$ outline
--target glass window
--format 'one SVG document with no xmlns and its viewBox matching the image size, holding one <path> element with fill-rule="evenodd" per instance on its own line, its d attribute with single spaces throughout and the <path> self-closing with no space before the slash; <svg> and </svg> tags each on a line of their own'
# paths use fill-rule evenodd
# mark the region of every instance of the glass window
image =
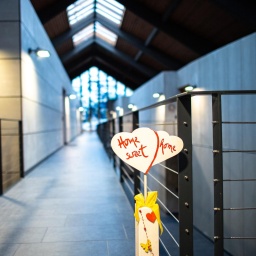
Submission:
<svg viewBox="0 0 256 256">
<path fill-rule="evenodd" d="M 84 72 L 78 77 L 73 80 L 72 83 L 74 90 L 76 90 L 79 95 L 80 93 L 81 103 L 85 110 L 85 115 L 84 120 L 88 119 L 90 115 L 88 114 L 91 110 L 91 113 L 101 113 L 101 118 L 106 118 L 107 112 L 107 101 L 116 99 L 119 96 L 128 96 L 132 95 L 132 90 L 124 85 L 124 84 L 118 81 L 104 72 L 100 70 L 96 67 L 91 67 L 90 69 Z M 82 90 L 80 89 L 82 85 Z"/>
<path fill-rule="evenodd" d="M 125 96 L 130 97 L 133 93 L 133 92 L 130 88 L 126 87 L 126 91 L 125 89 L 126 92 Z"/>
<path fill-rule="evenodd" d="M 72 80 L 72 86 L 75 92 L 76 91 L 78 94 L 80 91 L 80 87 L 81 85 L 80 78 L 78 77 Z"/>
<path fill-rule="evenodd" d="M 122 83 L 118 82 L 117 83 L 117 94 L 121 96 L 124 96 L 125 94 L 125 87 Z"/>
<path fill-rule="evenodd" d="M 89 76 L 90 81 L 98 81 L 98 68 L 94 67 L 90 68 L 89 72 L 90 76 L 90 78 Z"/>
</svg>

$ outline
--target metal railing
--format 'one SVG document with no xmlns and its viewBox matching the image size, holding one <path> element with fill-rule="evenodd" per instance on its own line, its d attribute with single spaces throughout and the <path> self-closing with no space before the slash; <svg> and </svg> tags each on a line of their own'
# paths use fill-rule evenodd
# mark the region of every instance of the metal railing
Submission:
<svg viewBox="0 0 256 256">
<path fill-rule="evenodd" d="M 0 195 L 4 193 L 7 189 L 13 185 L 22 177 L 24 177 L 23 160 L 23 155 L 22 126 L 22 122 L 18 120 L 6 119 L 0 119 Z"/>
<path fill-rule="evenodd" d="M 256 173 L 253 169 L 249 174 L 245 174 L 247 169 L 243 165 L 249 156 L 251 167 L 256 164 L 256 141 L 253 128 L 247 128 L 244 135 L 243 128 L 237 129 L 233 125 L 248 126 L 254 126 L 256 122 L 255 110 L 250 113 L 250 107 L 253 108 L 256 97 L 256 91 L 201 91 L 181 94 L 144 108 L 126 114 L 98 125 L 97 132 L 119 176 L 130 202 L 134 205 L 133 196 L 143 191 L 143 179 L 140 172 L 125 163 L 115 156 L 110 146 L 111 139 L 116 133 L 124 131 L 130 132 L 139 127 L 149 127 L 155 130 L 165 130 L 171 135 L 177 135 L 184 141 L 183 151 L 178 155 L 164 162 L 152 167 L 148 175 L 148 190 L 159 190 L 158 202 L 160 206 L 163 225 L 166 232 L 160 237 L 162 255 L 218 255 L 231 255 L 234 244 L 229 244 L 230 240 L 251 240 L 251 250 L 255 251 L 256 235 L 248 236 L 232 235 L 232 228 L 234 224 L 227 214 L 225 218 L 225 212 L 242 211 L 250 212 L 251 220 L 243 219 L 243 225 L 248 227 L 248 222 L 255 225 L 256 204 L 252 194 L 256 187 Z M 251 183 L 249 190 L 243 187 L 241 192 L 246 200 L 239 198 L 238 203 L 243 205 L 226 206 L 235 200 L 231 200 L 234 190 L 231 186 L 227 188 L 224 184 L 233 182 Z M 201 187 L 208 184 L 210 192 L 200 195 L 197 180 L 203 179 L 196 173 L 201 168 L 203 174 L 210 175 L 210 182 L 206 181 Z M 246 154 L 246 157 L 240 155 L 241 160 L 240 169 L 233 171 L 233 160 L 229 157 L 223 160 L 224 154 L 236 154 Z M 204 219 L 204 210 L 209 212 L 210 227 L 205 232 L 200 224 L 200 218 Z M 208 166 L 202 167 L 205 160 L 203 155 L 198 157 L 193 152 L 198 150 L 202 152 L 210 152 L 206 161 Z M 243 143 L 236 143 L 232 145 L 240 136 L 247 141 L 253 140 L 249 144 Z M 206 201 L 212 202 L 208 208 L 200 203 L 201 197 Z M 200 248 L 205 247 L 211 254 L 200 253 Z M 208 118 L 209 124 L 204 120 L 200 120 L 201 115 Z M 232 175 L 237 176 L 240 172 L 244 174 L 239 178 L 231 178 Z M 240 100 L 248 95 L 254 99 Z M 237 253 L 243 249 L 244 245 L 240 244 Z M 245 201 L 255 204 L 249 206 L 245 205 Z M 204 125 L 210 128 L 202 131 Z M 207 104 L 200 102 L 202 97 Z M 228 108 L 235 105 L 235 109 Z M 232 125 L 232 129 L 225 126 Z M 240 219 L 232 218 L 236 222 Z M 238 98 L 240 103 L 235 102 Z M 243 147 L 238 149 L 237 145 Z M 243 112 L 248 113 L 243 116 Z M 248 195 L 244 194 L 249 191 Z"/>
</svg>

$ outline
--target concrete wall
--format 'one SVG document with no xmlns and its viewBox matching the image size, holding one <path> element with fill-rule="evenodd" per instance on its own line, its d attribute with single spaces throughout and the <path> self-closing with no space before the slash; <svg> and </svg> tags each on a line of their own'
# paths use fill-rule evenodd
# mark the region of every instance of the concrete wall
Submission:
<svg viewBox="0 0 256 256">
<path fill-rule="evenodd" d="M 0 119 L 7 118 L 9 119 L 20 120 L 22 115 L 21 104 L 21 87 L 20 64 L 20 45 L 19 36 L 20 32 L 19 11 L 19 5 L 18 1 L 11 0 L 9 1 L 0 1 L 0 81 Z M 17 182 L 20 178 L 19 150 L 18 129 L 18 121 L 1 121 L 1 149 L 2 154 L 1 158 L 2 172 L 2 177 L 3 193 L 8 188 Z"/>
<path fill-rule="evenodd" d="M 163 72 L 136 90 L 128 102 L 135 104 L 139 109 L 152 104 L 158 100 L 152 98 L 153 92 L 165 92 L 166 97 L 173 96 L 178 93 L 180 88 L 187 84 L 197 85 L 197 90 L 209 91 L 213 90 L 256 90 L 256 32 L 221 48 L 192 62 L 176 72 Z M 211 98 L 207 96 L 199 97 L 192 97 L 193 149 L 194 220 L 195 226 L 210 239 L 214 237 L 213 184 L 213 156 Z M 245 96 L 222 96 L 222 115 L 224 121 L 256 121 L 255 103 L 256 97 L 251 95 Z M 223 146 L 225 150 L 255 150 L 256 140 L 255 125 L 223 125 Z M 255 154 L 249 153 L 233 153 L 224 155 L 224 178 L 230 179 L 249 178 L 256 178 L 255 171 L 256 161 Z M 225 237 L 236 236 L 255 237 L 256 215 L 255 211 L 225 211 Z M 246 207 L 255 206 L 255 199 L 256 187 L 255 182 L 224 183 L 224 207 Z M 174 126 L 151 125 L 152 123 L 175 122 L 176 105 L 173 104 L 165 108 L 147 111 L 140 114 L 140 122 L 145 123 L 141 126 L 147 126 L 157 130 L 167 130 L 172 136 L 176 134 Z M 234 255 L 252 255 L 256 249 L 254 240 L 225 240 L 225 248 Z M 155 186 L 154 182 L 149 180 L 149 186 L 160 191 L 158 197 L 170 204 L 172 210 L 175 211 L 175 202 L 168 200 L 160 187 Z M 157 175 L 160 181 L 164 183 L 169 174 L 161 172 L 161 167 L 153 167 L 152 174 Z M 173 192 L 176 186 L 172 184 Z"/>
<path fill-rule="evenodd" d="M 67 95 L 72 94 L 72 88 L 70 80 L 51 43 L 29 0 L 21 0 L 21 66 L 22 88 L 22 107 L 23 119 L 25 170 L 28 170 L 40 161 L 61 147 L 64 143 L 73 139 L 77 134 L 77 104 L 76 100 L 69 100 L 69 98 L 63 96 L 63 89 Z M 45 59 L 41 59 L 33 54 L 28 54 L 28 48 L 34 49 L 40 47 L 50 51 L 52 57 Z M 67 135 L 64 142 L 64 133 Z"/>
<path fill-rule="evenodd" d="M 77 117 L 78 119 L 77 110 L 78 104 L 77 100 L 70 100 L 62 94 L 65 92 L 67 96 L 72 93 L 72 86 L 70 80 L 47 35 L 29 0 L 2 0 L 0 3 L 0 31 L 1 35 L 0 44 L 0 118 L 8 118 L 21 119 L 23 123 L 24 159 L 24 167 L 26 172 L 42 160 L 71 140 L 79 133 Z M 40 47 L 50 51 L 52 57 L 45 59 L 41 59 L 32 54 L 27 53 L 29 48 L 34 49 Z"/>
<path fill-rule="evenodd" d="M 19 1 L 15 0 L 11 0 L 9 1 L 5 0 L 0 2 L 0 35 L 1 33 L 0 42 L 0 117 L 2 118 L 21 119 L 21 96 L 20 61 L 20 43 L 19 36 L 20 32 L 19 9 Z"/>
<path fill-rule="evenodd" d="M 217 50 L 195 61 L 184 67 L 177 72 L 179 86 L 189 83 L 196 84 L 199 90 L 256 90 L 256 33 L 250 35 Z M 213 185 L 212 140 L 211 136 L 212 132 L 211 115 L 211 99 L 207 97 L 193 97 L 193 150 L 194 192 L 195 203 L 194 206 L 195 213 L 194 220 L 196 227 L 209 237 L 213 238 L 213 220 L 214 216 L 213 207 Z M 248 95 L 244 96 L 222 96 L 222 115 L 223 121 L 256 121 L 256 113 L 253 109 L 256 96 Z M 234 125 L 223 125 L 223 146 L 224 150 L 255 150 L 256 140 L 255 129 L 255 125 Z M 223 158 L 224 172 L 224 178 L 229 179 L 249 178 L 256 177 L 255 172 L 256 159 L 255 154 L 249 153 L 226 153 Z M 256 235 L 254 227 L 256 226 L 255 212 L 251 211 L 225 211 L 225 221 L 224 234 L 226 237 L 235 236 L 248 237 Z M 236 182 L 230 183 L 226 182 L 224 185 L 224 207 L 249 207 L 256 204 L 254 197 L 256 190 L 255 182 Z M 224 247 L 234 255 L 252 255 L 256 248 L 254 240 L 227 240 Z"/>
<path fill-rule="evenodd" d="M 181 69 L 177 71 L 178 79 L 178 87 L 188 83 L 195 84 L 202 90 L 244 90 L 255 89 L 256 74 L 255 70 L 256 64 L 256 33 L 255 33 L 236 41 L 213 52 L 189 64 Z"/>
</svg>

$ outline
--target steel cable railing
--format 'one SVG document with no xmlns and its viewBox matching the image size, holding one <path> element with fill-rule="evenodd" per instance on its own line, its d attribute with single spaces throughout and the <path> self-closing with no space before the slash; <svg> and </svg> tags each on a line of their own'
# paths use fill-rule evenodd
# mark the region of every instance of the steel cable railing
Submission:
<svg viewBox="0 0 256 256">
<path fill-rule="evenodd" d="M 171 161 L 157 164 L 148 174 L 148 190 L 160 190 L 158 201 L 161 211 L 163 225 L 166 232 L 160 239 L 160 243 L 166 255 L 192 255 L 197 248 L 195 248 L 195 235 L 193 231 L 194 228 L 193 219 L 199 216 L 194 216 L 194 209 L 193 205 L 195 189 L 193 187 L 192 142 L 192 103 L 191 98 L 194 96 L 209 96 L 212 101 L 212 138 L 213 144 L 212 153 L 213 189 L 212 200 L 214 200 L 213 217 L 212 224 L 214 227 L 214 236 L 206 238 L 212 240 L 214 255 L 221 255 L 231 248 L 223 244 L 225 240 L 254 240 L 255 236 L 224 235 L 226 226 L 226 220 L 223 216 L 223 212 L 239 211 L 240 212 L 255 211 L 256 207 L 254 205 L 236 206 L 224 206 L 223 202 L 224 198 L 223 184 L 233 182 L 256 182 L 255 177 L 236 178 L 238 177 L 223 177 L 223 162 L 222 158 L 228 154 L 238 153 L 245 154 L 255 154 L 256 150 L 253 148 L 243 148 L 239 150 L 235 148 L 229 147 L 222 148 L 222 125 L 256 125 L 255 120 L 235 121 L 222 121 L 221 97 L 233 95 L 237 96 L 250 94 L 255 95 L 256 91 L 213 91 L 209 92 L 201 92 L 187 93 L 170 98 L 166 100 L 124 115 L 115 119 L 115 126 L 112 126 L 109 132 L 102 131 L 101 136 L 108 137 L 108 145 L 112 136 L 117 133 L 123 131 L 130 132 L 139 127 L 148 127 L 158 131 L 160 126 L 162 126 L 160 130 L 170 130 L 175 132 L 169 135 L 177 135 L 182 138 L 184 145 L 183 151 Z M 110 150 L 114 164 L 116 172 L 120 172 L 121 181 L 128 189 L 131 198 L 136 194 L 141 192 L 144 182 L 139 172 L 122 161 Z M 173 115 L 175 120 L 171 120 L 167 115 L 161 120 L 157 113 L 157 108 L 171 104 L 176 103 L 176 113 Z M 157 119 L 148 120 L 149 114 L 153 119 L 154 115 Z M 172 241 L 177 248 L 171 246 Z M 109 123 L 114 121 L 110 119 Z M 195 143 L 195 147 L 199 146 Z"/>
<path fill-rule="evenodd" d="M 13 185 L 22 177 L 24 177 L 23 160 L 23 144 L 22 123 L 20 120 L 6 119 L 0 119 L 0 195 L 2 194 Z"/>
<path fill-rule="evenodd" d="M 130 195 L 134 198 L 135 193 L 140 193 L 142 189 L 141 188 L 143 185 L 143 181 L 140 176 L 140 173 L 133 168 L 128 165 L 114 155 L 113 156 L 114 168 L 120 170 L 121 181 L 128 190 Z M 104 124 L 104 128 L 100 127 L 98 130 L 99 136 L 104 144 L 110 144 L 110 142 L 103 138 L 104 136 L 108 138 L 119 132 L 129 130 L 127 131 L 131 132 L 131 126 L 134 129 L 140 126 L 153 126 L 151 127 L 162 125 L 176 125 L 177 127 L 177 122 L 170 122 L 166 123 L 158 122 L 151 123 L 147 122 L 138 122 L 138 115 L 131 113 L 132 118 L 127 118 L 130 120 L 126 121 L 124 117 L 118 119 L 123 123 L 116 125 L 113 130 Z M 179 246 L 177 234 L 172 234 L 168 227 L 169 221 L 171 221 L 167 219 L 173 218 L 175 225 L 179 225 L 179 220 L 177 216 L 170 210 L 166 202 L 158 198 L 157 200 L 160 206 L 161 214 L 165 216 L 165 220 L 163 220 L 163 225 L 166 231 L 165 233 L 165 237 L 160 237 L 160 243 L 164 250 L 167 255 L 172 255 L 168 241 L 170 238 L 177 247 L 176 251 L 178 250 Z M 170 188 L 157 179 L 153 174 L 149 173 L 149 181 L 155 182 L 157 184 L 164 190 L 169 194 L 175 198 L 177 201 L 179 198 Z M 175 175 L 179 174 L 174 169 L 162 164 L 157 165 L 162 168 Z M 150 191 L 153 189 L 149 186 L 148 189 Z M 103 146 L 107 149 L 106 145 Z M 109 151 L 107 155 L 110 155 Z"/>
</svg>

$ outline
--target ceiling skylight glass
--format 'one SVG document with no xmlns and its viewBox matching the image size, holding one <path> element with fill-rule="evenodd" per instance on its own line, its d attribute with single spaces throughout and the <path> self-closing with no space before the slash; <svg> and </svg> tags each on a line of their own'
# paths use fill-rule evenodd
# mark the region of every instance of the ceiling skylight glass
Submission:
<svg viewBox="0 0 256 256">
<path fill-rule="evenodd" d="M 117 5 L 116 6 L 117 2 L 113 0 L 97 0 L 96 5 L 96 12 L 102 15 L 113 22 L 119 25 L 121 24 L 123 16 L 124 10 L 124 6 L 120 5 L 120 4 Z"/>
<path fill-rule="evenodd" d="M 95 26 L 96 36 L 111 44 L 111 45 L 115 45 L 117 39 L 117 35 L 113 33 L 109 30 L 107 29 L 98 22 L 95 22 Z"/>
<path fill-rule="evenodd" d="M 94 0 L 79 0 L 68 6 L 67 11 L 68 16 L 70 25 L 72 25 L 81 20 L 87 17 L 94 12 Z"/>
<path fill-rule="evenodd" d="M 68 7 L 67 11 L 69 22 L 71 26 L 75 25 L 78 21 L 86 19 L 89 15 L 95 13 L 96 21 L 95 19 L 94 25 L 92 24 L 85 28 L 81 31 L 73 36 L 73 42 L 75 46 L 76 46 L 82 42 L 87 40 L 92 37 L 95 36 L 102 39 L 112 45 L 116 45 L 117 35 L 112 32 L 97 21 L 97 14 L 101 15 L 119 27 L 121 25 L 125 9 L 123 5 L 119 4 L 116 0 L 78 0 Z"/>
<path fill-rule="evenodd" d="M 90 25 L 81 30 L 80 32 L 76 34 L 72 37 L 74 45 L 76 46 L 82 42 L 85 41 L 93 36 L 94 32 L 94 24 L 90 24 Z"/>
</svg>

